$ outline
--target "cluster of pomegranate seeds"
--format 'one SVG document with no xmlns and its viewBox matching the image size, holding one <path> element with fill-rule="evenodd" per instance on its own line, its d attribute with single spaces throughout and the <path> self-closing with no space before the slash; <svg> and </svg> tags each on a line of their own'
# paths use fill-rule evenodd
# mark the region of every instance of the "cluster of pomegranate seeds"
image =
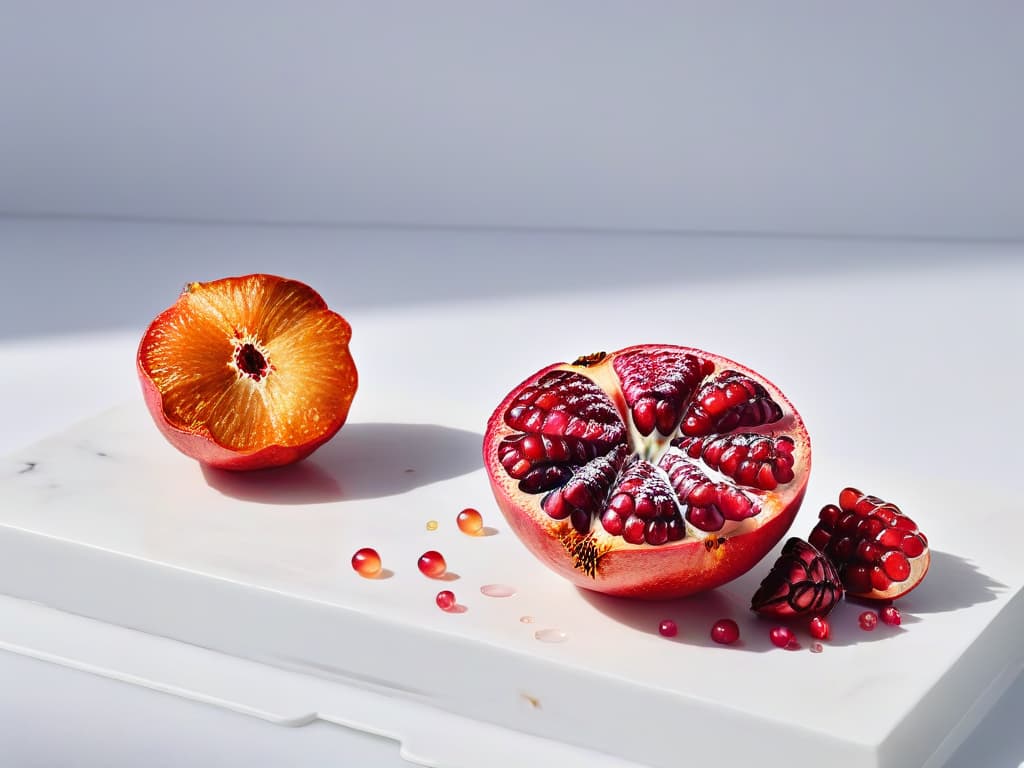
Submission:
<svg viewBox="0 0 1024 768">
<path fill-rule="evenodd" d="M 678 633 L 678 627 L 675 621 L 668 619 L 663 619 L 659 625 L 659 633 L 665 637 L 675 637 Z"/>
<path fill-rule="evenodd" d="M 446 590 L 442 590 L 436 596 L 436 605 L 442 610 L 447 612 L 452 610 L 457 604 L 455 595 L 452 591 Z"/>
<path fill-rule="evenodd" d="M 635 460 L 627 465 L 621 475 L 617 486 L 601 518 L 602 527 L 609 533 L 622 536 L 629 543 L 638 544 L 645 543 L 657 545 L 682 539 L 685 534 L 683 522 L 672 492 L 654 466 L 648 462 Z"/>
<path fill-rule="evenodd" d="M 440 552 L 431 550 L 426 552 L 419 557 L 417 565 L 421 573 L 431 578 L 440 578 L 447 572 L 447 565 L 444 557 Z"/>
<path fill-rule="evenodd" d="M 782 418 L 782 409 L 771 397 L 764 387 L 747 376 L 736 371 L 726 370 L 700 389 L 684 416 L 681 427 L 684 436 L 698 436 L 731 431 L 740 427 L 754 427 L 774 422 Z"/>
<path fill-rule="evenodd" d="M 794 440 L 786 435 L 775 437 L 751 433 L 736 433 L 724 435 L 712 435 L 700 437 L 682 437 L 672 441 L 672 445 L 681 449 L 690 458 L 703 460 L 706 465 L 742 484 L 764 490 L 772 490 L 793 480 L 793 452 L 795 445 Z"/>
<path fill-rule="evenodd" d="M 878 616 L 872 611 L 863 611 L 858 618 L 858 622 L 861 629 L 865 631 L 870 631 L 874 630 L 878 622 Z"/>
<path fill-rule="evenodd" d="M 620 379 L 624 398 L 629 408 L 637 431 L 644 436 L 650 435 L 656 428 L 661 435 L 670 436 L 680 424 L 684 406 L 691 398 L 697 385 L 715 370 L 711 362 L 689 354 L 680 355 L 670 350 L 663 350 L 653 353 L 637 350 L 616 357 L 613 363 L 614 370 Z"/>
<path fill-rule="evenodd" d="M 879 616 L 883 623 L 892 626 L 898 626 L 901 624 L 902 618 L 899 610 L 894 606 L 890 605 L 882 608 L 879 612 Z"/>
<path fill-rule="evenodd" d="M 738 640 L 740 634 L 738 625 L 733 619 L 720 619 L 712 625 L 710 636 L 713 641 L 720 644 L 732 644 Z"/>
<path fill-rule="evenodd" d="M 667 474 L 687 520 L 698 529 L 709 532 L 720 530 L 727 520 L 741 521 L 757 514 L 760 510 L 758 505 L 741 490 L 729 484 L 712 481 L 701 468 L 686 459 L 679 453 L 669 452 L 662 457 L 659 465 Z"/>
<path fill-rule="evenodd" d="M 366 578 L 373 578 L 380 574 L 382 567 L 382 561 L 377 551 L 372 548 L 361 548 L 352 556 L 352 567 L 358 574 Z"/>
<path fill-rule="evenodd" d="M 838 506 L 830 504 L 822 508 L 818 522 L 809 538 L 810 543 L 828 555 L 837 566 L 846 589 L 850 594 L 879 599 L 895 597 L 909 591 L 923 576 L 928 564 L 927 540 L 910 518 L 903 514 L 897 506 L 851 488 L 846 488 L 840 493 Z M 912 563 L 919 558 L 920 564 L 916 574 Z"/>
<path fill-rule="evenodd" d="M 798 646 L 796 635 L 790 628 L 783 626 L 779 626 L 771 629 L 769 633 L 769 637 L 772 644 L 779 648 L 792 649 Z"/>
</svg>

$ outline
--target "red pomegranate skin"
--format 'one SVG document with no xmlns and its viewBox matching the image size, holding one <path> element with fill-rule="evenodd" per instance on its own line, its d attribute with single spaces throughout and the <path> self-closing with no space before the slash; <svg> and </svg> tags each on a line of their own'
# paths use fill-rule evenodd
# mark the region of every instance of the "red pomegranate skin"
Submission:
<svg viewBox="0 0 1024 768">
<path fill-rule="evenodd" d="M 484 443 L 484 458 L 495 499 L 511 529 L 541 562 L 579 587 L 612 595 L 645 599 L 676 598 L 712 589 L 740 576 L 761 560 L 786 533 L 795 518 L 805 494 L 811 459 L 810 442 L 800 416 L 779 389 L 761 375 L 733 361 L 692 348 L 663 345 L 642 345 L 592 357 L 597 360 L 583 365 L 557 364 L 544 368 L 515 387 L 492 414 L 487 426 Z M 732 525 L 738 529 L 718 537 L 714 531 L 701 531 L 677 541 L 667 541 L 658 545 L 629 543 L 621 536 L 612 536 L 602 526 L 601 517 L 606 505 L 597 510 L 589 524 L 589 533 L 581 533 L 571 519 L 553 519 L 542 507 L 542 493 L 524 494 L 501 461 L 501 441 L 516 433 L 506 418 L 519 393 L 559 371 L 577 371 L 599 385 L 629 428 L 632 415 L 626 395 L 613 367 L 616 357 L 625 354 L 657 354 L 669 350 L 680 355 L 693 354 L 714 363 L 714 371 L 687 394 L 684 387 L 671 391 L 679 398 L 670 405 L 677 424 L 686 421 L 687 403 L 708 382 L 729 373 L 740 373 L 765 386 L 782 413 L 785 433 L 795 440 L 797 460 L 795 478 L 770 492 L 753 486 L 744 486 L 761 504 L 758 515 Z M 662 440 L 687 439 L 679 427 Z M 642 427 L 657 438 L 652 418 L 646 420 Z"/>
</svg>

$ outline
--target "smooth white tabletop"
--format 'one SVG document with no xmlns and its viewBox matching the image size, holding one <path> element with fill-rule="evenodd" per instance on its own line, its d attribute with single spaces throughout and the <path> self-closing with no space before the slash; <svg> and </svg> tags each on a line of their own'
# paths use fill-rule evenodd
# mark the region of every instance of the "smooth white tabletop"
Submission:
<svg viewBox="0 0 1024 768">
<path fill-rule="evenodd" d="M 852 279 L 854 291 L 862 287 L 866 307 L 847 301 L 833 309 L 846 312 L 855 323 L 858 311 L 893 311 L 895 338 L 879 344 L 879 339 L 864 339 L 862 348 L 850 350 L 855 360 L 873 357 L 877 364 L 894 368 L 903 358 L 914 362 L 916 352 L 928 359 L 941 344 L 970 351 L 970 360 L 988 357 L 1007 347 L 1014 334 L 1013 327 L 997 327 L 989 338 L 958 337 L 955 316 L 970 313 L 984 317 L 986 302 L 1020 293 L 1023 271 L 1003 249 L 993 257 L 992 249 L 961 246 L 961 264 L 945 245 L 940 250 L 944 259 L 933 268 L 899 262 L 901 253 L 920 256 L 921 246 L 878 245 L 865 242 L 858 247 L 840 246 L 849 257 L 861 249 L 870 268 L 839 264 L 838 274 L 844 275 L 844 296 L 848 296 Z M 137 329 L 70 336 L 13 340 L 3 344 L 8 373 L 2 383 L 4 402 L 25 404 L 10 409 L 5 432 L 0 435 L 0 451 L 5 453 L 111 404 L 138 397 L 132 364 L 137 337 L 149 316 L 143 316 Z M 950 765 L 1016 765 L 1024 755 L 1024 744 L 1008 724 L 1021 699 L 1020 682 L 954 757 Z M 686 281 L 687 252 L 696 247 L 704 259 L 712 251 L 716 264 L 727 264 L 732 250 L 743 249 L 745 259 L 761 245 L 748 241 L 693 244 L 681 239 L 671 243 L 679 249 L 682 277 L 675 280 L 690 283 L 689 290 L 727 292 L 730 284 L 719 276 L 692 271 L 702 279 Z M 816 313 L 830 312 L 829 280 L 821 280 L 819 275 L 792 277 L 792 281 L 807 287 L 807 308 L 795 308 L 797 318 L 804 312 L 812 324 Z M 776 293 L 792 299 L 793 288 L 779 287 L 777 276 L 766 279 L 756 273 L 740 279 L 736 295 L 748 297 L 763 289 L 766 296 Z M 52 324 L 54 315 L 65 318 L 72 327 L 75 315 L 88 311 L 89 302 L 98 299 L 94 293 L 58 305 L 37 303 L 36 307 Z M 722 322 L 708 332 L 721 344 L 743 344 L 740 323 Z M 934 328 L 913 326 L 916 306 L 922 316 L 934 318 L 942 304 L 949 305 L 950 319 Z M 585 264 L 585 252 L 574 251 L 572 239 L 559 238 L 556 247 L 570 263 Z M 811 263 L 816 247 L 824 254 L 836 246 L 797 242 L 786 244 Z M 645 247 L 665 252 L 664 237 L 656 243 L 641 237 L 627 243 L 642 258 Z M 824 395 L 808 384 L 799 396 L 789 391 L 794 400 L 809 403 L 812 411 Z M 377 306 L 346 312 L 356 325 L 361 313 L 380 319 L 383 308 Z M 839 377 L 832 393 L 851 394 L 858 382 Z M 798 323 L 788 322 L 786 337 L 805 338 L 807 331 Z M 17 674 L 39 674 L 38 664 L 14 664 Z M 426 238 L 436 249 L 445 236 L 458 243 L 458 235 L 433 235 Z M 917 286 L 917 292 L 910 296 L 896 294 L 893 285 L 905 289 L 909 285 Z M 762 245 L 765 254 L 777 253 L 781 246 L 776 240 Z M 771 351 L 787 359 L 800 351 L 783 347 Z M 336 286 L 352 262 L 336 265 Z M 833 361 L 842 355 L 828 355 L 824 347 L 814 347 L 814 353 Z M 878 263 L 879 251 L 887 252 L 893 261 L 883 267 Z M 359 267 L 375 274 L 369 266 L 375 258 L 365 254 Z M 89 253 L 89 237 L 78 239 L 80 254 Z M 46 252 L 47 233 L 40 224 L 41 254 Z M 136 228 L 128 236 L 137 236 L 141 247 L 147 232 Z M 408 233 L 396 236 L 391 246 L 407 244 Z M 251 241 L 258 260 L 260 238 L 254 234 Z M 595 295 L 603 299 L 614 294 L 605 287 Z M 397 313 L 395 323 L 409 320 L 407 313 Z M 982 263 L 967 266 L 968 260 L 983 255 Z M 975 381 L 971 367 L 965 369 L 966 381 Z M 916 340 L 916 349 L 894 342 Z M 784 307 L 786 316 L 795 310 L 790 300 Z M 63 297 L 74 294 L 62 283 Z M 857 429 L 855 416 L 851 415 L 850 430 Z M 387 246 L 375 255 L 385 260 Z M 703 345 L 716 349 L 714 338 Z M 929 329 L 942 338 L 926 336 Z M 286 271 L 288 264 L 284 262 L 277 271 Z M 346 236 L 333 234 L 342 244 Z M 24 236 L 24 225 L 19 224 L 19 235 Z M 379 243 L 388 243 L 388 237 L 379 237 Z M 927 464 L 910 462 L 919 469 Z M 627 268 L 638 268 L 636 263 L 627 263 Z M 68 677 L 79 681 L 81 674 Z M 204 269 L 217 271 L 207 263 Z M 70 382 L 74 394 L 68 396 Z M 614 339 L 605 346 L 615 347 Z M 873 386 L 869 380 L 860 386 Z M 1002 735 L 992 739 L 993 731 Z M 125 238 L 124 231 L 114 233 Z M 959 293 L 949 286 L 959 286 Z M 210 710 L 211 717 L 220 715 Z"/>
</svg>

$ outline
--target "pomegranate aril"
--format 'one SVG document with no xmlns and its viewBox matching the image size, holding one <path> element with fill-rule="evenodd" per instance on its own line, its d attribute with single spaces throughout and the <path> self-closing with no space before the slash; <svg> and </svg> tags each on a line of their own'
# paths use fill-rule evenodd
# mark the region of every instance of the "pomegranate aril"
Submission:
<svg viewBox="0 0 1024 768">
<path fill-rule="evenodd" d="M 608 509 L 602 514 L 601 521 L 602 526 L 607 533 L 617 536 L 622 535 L 625 524 L 624 518 L 613 509 Z"/>
<path fill-rule="evenodd" d="M 447 612 L 452 610 L 457 605 L 456 598 L 453 592 L 446 590 L 439 592 L 436 596 L 435 600 L 438 607 Z"/>
<path fill-rule="evenodd" d="M 739 639 L 739 628 L 736 622 L 730 619 L 720 619 L 714 623 L 711 629 L 710 636 L 713 641 L 720 644 L 731 644 L 735 642 Z"/>
<path fill-rule="evenodd" d="M 478 510 L 471 508 L 466 508 L 457 515 L 457 525 L 460 531 L 468 535 L 476 536 L 483 530 L 483 518 Z"/>
<path fill-rule="evenodd" d="M 648 522 L 645 533 L 645 539 L 648 544 L 655 545 L 660 545 L 668 542 L 668 532 L 667 523 L 661 519 Z"/>
<path fill-rule="evenodd" d="M 417 564 L 420 571 L 425 575 L 431 578 L 439 578 L 445 574 L 447 570 L 447 565 L 444 557 L 440 552 L 431 550 L 426 552 L 420 556 Z"/>
<path fill-rule="evenodd" d="M 372 548 L 360 548 L 353 556 L 351 561 L 353 569 L 362 576 L 368 578 L 372 578 L 380 574 L 382 567 L 382 561 L 377 551 Z"/>
<path fill-rule="evenodd" d="M 852 488 L 847 488 L 840 492 L 839 499 L 839 507 L 845 511 L 853 511 L 862 494 L 858 491 Z"/>
<path fill-rule="evenodd" d="M 903 537 L 900 544 L 900 548 L 907 557 L 912 558 L 920 556 L 924 551 L 926 546 L 920 535 L 909 534 Z"/>
<path fill-rule="evenodd" d="M 622 535 L 625 540 L 632 544 L 641 544 L 645 542 L 646 522 L 641 518 L 634 515 L 626 520 L 623 530 Z"/>
<path fill-rule="evenodd" d="M 860 565 L 847 567 L 843 575 L 843 583 L 846 589 L 851 593 L 856 594 L 867 593 L 872 590 L 871 571 L 871 567 Z"/>
<path fill-rule="evenodd" d="M 820 616 L 815 616 L 810 621 L 808 625 L 808 631 L 813 638 L 820 640 L 828 639 L 830 635 L 830 626 L 827 620 Z"/>
<path fill-rule="evenodd" d="M 879 611 L 879 616 L 882 622 L 891 626 L 897 626 L 901 624 L 901 615 L 898 609 L 894 606 L 886 606 Z"/>
<path fill-rule="evenodd" d="M 875 565 L 871 570 L 870 578 L 873 589 L 879 592 L 884 592 L 889 589 L 893 580 L 888 577 L 881 567 Z"/>
<path fill-rule="evenodd" d="M 662 636 L 669 637 L 675 637 L 678 633 L 678 628 L 676 622 L 670 619 L 665 619 L 660 622 L 659 627 L 659 632 Z"/>
<path fill-rule="evenodd" d="M 795 633 L 787 627 L 773 627 L 768 634 L 773 645 L 780 648 L 786 648 L 795 647 L 797 644 Z"/>
<path fill-rule="evenodd" d="M 858 618 L 858 622 L 861 629 L 865 631 L 873 631 L 877 625 L 878 619 L 877 615 L 871 611 L 865 611 L 860 614 Z"/>
<path fill-rule="evenodd" d="M 887 576 L 894 581 L 902 581 L 908 578 L 911 570 L 910 565 L 905 555 L 897 551 L 887 551 L 880 556 L 879 561 Z"/>
</svg>

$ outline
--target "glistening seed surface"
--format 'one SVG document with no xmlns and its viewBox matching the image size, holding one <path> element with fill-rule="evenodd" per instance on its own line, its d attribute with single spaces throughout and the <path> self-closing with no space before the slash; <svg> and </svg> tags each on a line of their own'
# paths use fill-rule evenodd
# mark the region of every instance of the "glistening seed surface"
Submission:
<svg viewBox="0 0 1024 768">
<path fill-rule="evenodd" d="M 365 578 L 372 578 L 376 576 L 380 573 L 382 564 L 380 556 L 374 548 L 361 548 L 352 557 L 352 566 L 355 571 Z"/>
<path fill-rule="evenodd" d="M 496 598 L 504 598 L 514 596 L 517 592 L 516 588 L 508 585 L 498 584 L 489 584 L 481 587 L 480 590 L 483 595 Z"/>
<path fill-rule="evenodd" d="M 539 641 L 549 643 L 561 643 L 566 641 L 568 637 L 567 633 L 561 630 L 553 628 L 548 628 L 536 631 L 534 637 Z"/>
<path fill-rule="evenodd" d="M 418 569 L 425 575 L 431 578 L 439 578 L 445 574 L 447 569 L 446 561 L 441 553 L 436 551 L 427 551 L 418 559 Z"/>
<path fill-rule="evenodd" d="M 436 597 L 436 605 L 444 611 L 450 611 L 456 606 L 456 598 L 453 592 L 445 590 L 438 593 Z"/>
<path fill-rule="evenodd" d="M 459 513 L 457 517 L 457 524 L 460 531 L 468 535 L 477 535 L 482 531 L 483 523 L 481 514 L 476 510 L 472 508 L 466 508 Z"/>
</svg>

